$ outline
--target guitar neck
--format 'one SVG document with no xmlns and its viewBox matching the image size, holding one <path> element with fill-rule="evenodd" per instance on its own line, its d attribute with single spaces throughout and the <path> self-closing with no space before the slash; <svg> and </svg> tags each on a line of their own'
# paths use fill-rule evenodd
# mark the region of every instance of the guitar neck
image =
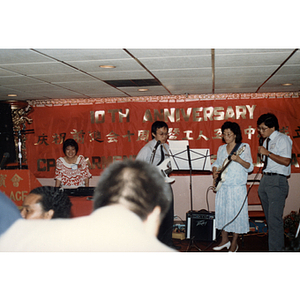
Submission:
<svg viewBox="0 0 300 300">
<path fill-rule="evenodd" d="M 230 159 L 221 169 L 220 172 L 221 173 L 227 168 L 231 161 Z"/>
</svg>

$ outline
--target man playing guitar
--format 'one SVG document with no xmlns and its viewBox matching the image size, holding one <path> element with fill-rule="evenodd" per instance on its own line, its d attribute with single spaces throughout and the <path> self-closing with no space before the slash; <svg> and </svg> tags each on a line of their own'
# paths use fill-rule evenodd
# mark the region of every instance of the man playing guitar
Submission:
<svg viewBox="0 0 300 300">
<path fill-rule="evenodd" d="M 151 130 L 152 140 L 147 143 L 139 152 L 135 159 L 145 161 L 156 166 L 161 165 L 169 156 L 169 145 L 167 144 L 168 134 L 168 126 L 165 122 L 161 121 L 156 121 L 151 125 Z M 174 209 L 173 192 L 172 195 L 172 202 L 170 208 L 162 222 L 160 228 L 158 235 L 158 239 L 162 242 L 171 247 L 174 247 L 172 240 L 172 236 L 174 213 Z M 171 190 L 171 184 L 170 187 Z"/>
</svg>

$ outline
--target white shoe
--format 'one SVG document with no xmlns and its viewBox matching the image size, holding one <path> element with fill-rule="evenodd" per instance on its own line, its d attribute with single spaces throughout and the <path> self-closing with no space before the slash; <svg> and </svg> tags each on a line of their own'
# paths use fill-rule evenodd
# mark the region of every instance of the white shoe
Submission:
<svg viewBox="0 0 300 300">
<path fill-rule="evenodd" d="M 219 251 L 226 247 L 228 250 L 230 248 L 231 244 L 231 243 L 229 240 L 228 242 L 220 246 L 217 246 L 213 248 L 213 250 L 218 251 Z"/>
<path fill-rule="evenodd" d="M 228 251 L 232 253 L 237 252 L 238 248 L 238 245 L 237 245 L 235 250 L 233 251 Z"/>
</svg>

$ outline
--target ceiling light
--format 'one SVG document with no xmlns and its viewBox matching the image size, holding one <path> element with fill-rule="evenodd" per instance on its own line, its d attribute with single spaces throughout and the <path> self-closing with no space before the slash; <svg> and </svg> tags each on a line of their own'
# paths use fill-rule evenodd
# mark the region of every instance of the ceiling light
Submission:
<svg viewBox="0 0 300 300">
<path fill-rule="evenodd" d="M 291 86 L 293 84 L 289 83 L 285 83 L 281 85 L 285 86 Z"/>
<path fill-rule="evenodd" d="M 111 69 L 116 68 L 116 66 L 110 65 L 101 65 L 98 67 L 102 68 Z"/>
<path fill-rule="evenodd" d="M 141 88 L 137 90 L 140 92 L 144 92 L 150 90 L 146 88 Z"/>
<path fill-rule="evenodd" d="M 16 97 L 18 95 L 16 94 L 9 94 L 6 96 L 11 97 Z"/>
</svg>

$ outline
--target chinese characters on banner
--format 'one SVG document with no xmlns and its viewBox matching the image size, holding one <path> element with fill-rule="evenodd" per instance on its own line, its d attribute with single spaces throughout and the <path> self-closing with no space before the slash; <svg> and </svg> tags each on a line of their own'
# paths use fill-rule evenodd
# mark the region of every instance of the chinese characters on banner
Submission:
<svg viewBox="0 0 300 300">
<path fill-rule="evenodd" d="M 32 173 L 28 170 L 0 170 L 0 191 L 7 195 L 12 201 L 14 201 L 17 206 L 21 206 L 25 198 L 29 193 L 33 189 L 42 185 L 39 182 Z"/>
<path fill-rule="evenodd" d="M 37 178 L 47 178 L 54 177 L 55 163 L 57 158 L 64 155 L 62 148 L 63 141 L 68 138 L 74 138 L 79 144 L 78 154 L 84 155 L 88 160 L 90 170 L 93 176 L 98 176 L 109 163 L 126 158 L 135 158 L 139 151 L 151 138 L 151 126 L 154 121 L 159 120 L 165 121 L 169 127 L 169 140 L 188 140 L 191 149 L 196 148 L 210 148 L 212 163 L 216 157 L 218 147 L 222 144 L 221 133 L 221 126 L 226 121 L 238 122 L 242 130 L 243 141 L 249 144 L 251 148 L 253 161 L 256 167 L 261 166 L 260 158 L 257 154 L 258 136 L 256 121 L 260 115 L 269 112 L 274 113 L 279 121 L 280 131 L 290 136 L 293 141 L 293 151 L 292 172 L 300 172 L 298 162 L 300 155 L 300 122 L 296 108 L 300 106 L 299 98 L 267 99 L 239 99 L 169 102 L 132 102 L 110 103 L 82 105 L 36 106 L 31 114 L 33 122 L 27 129 L 34 129 L 34 133 L 27 136 L 26 148 L 29 168 Z"/>
</svg>

